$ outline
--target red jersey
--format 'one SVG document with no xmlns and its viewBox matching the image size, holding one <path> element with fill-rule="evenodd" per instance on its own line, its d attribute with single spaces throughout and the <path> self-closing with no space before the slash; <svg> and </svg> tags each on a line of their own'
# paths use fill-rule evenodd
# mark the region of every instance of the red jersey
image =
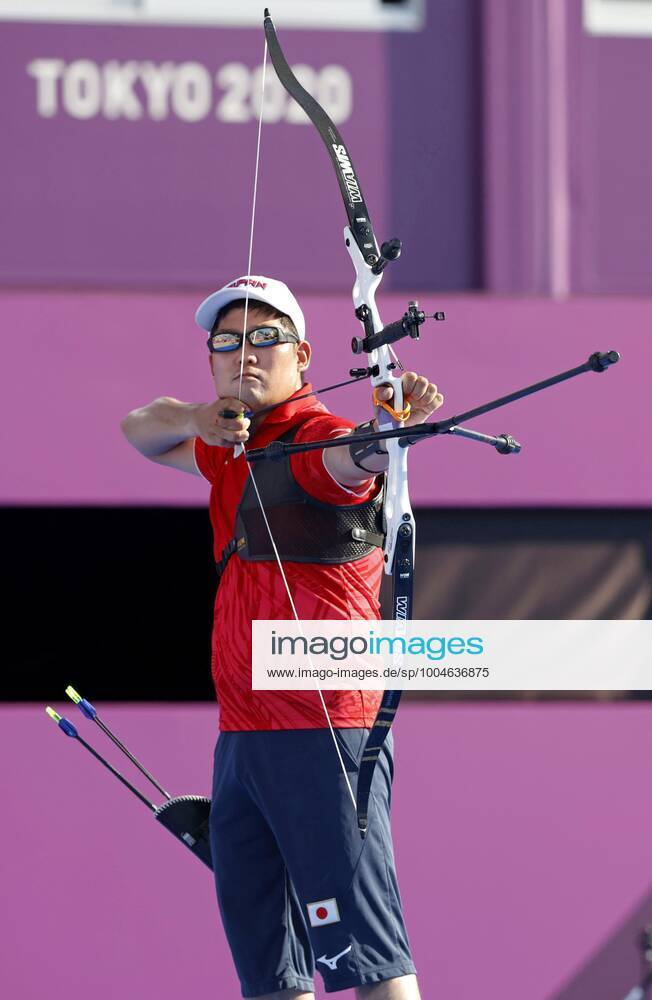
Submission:
<svg viewBox="0 0 652 1000">
<path fill-rule="evenodd" d="M 212 674 L 220 710 L 220 730 L 233 731 L 326 728 L 328 723 L 317 691 L 258 692 L 251 689 L 251 621 L 258 619 L 282 620 L 294 618 L 279 567 L 275 561 L 244 561 L 234 554 L 229 560 L 216 593 L 212 639 Z M 383 569 L 383 552 L 378 548 L 365 557 L 338 565 L 282 561 L 297 613 L 301 619 L 380 619 L 378 596 Z M 208 446 L 199 438 L 193 439 L 197 468 L 211 484 L 209 510 L 214 536 L 214 557 L 218 562 L 224 548 L 234 536 L 236 512 L 249 474 L 245 456 L 234 459 L 233 448 Z M 295 443 L 338 436 L 354 426 L 350 421 L 331 415 L 323 404 L 311 397 L 297 400 L 293 398 L 269 413 L 247 444 L 248 448 L 263 447 L 298 424 Z M 374 478 L 352 490 L 337 483 L 324 466 L 324 452 L 319 450 L 290 456 L 291 470 L 298 484 L 318 501 L 340 505 L 361 503 L 373 497 L 378 489 Z M 324 697 L 333 726 L 347 728 L 372 726 L 380 703 L 381 692 L 357 691 L 324 691 Z M 308 383 L 294 395 L 312 390 Z"/>
</svg>

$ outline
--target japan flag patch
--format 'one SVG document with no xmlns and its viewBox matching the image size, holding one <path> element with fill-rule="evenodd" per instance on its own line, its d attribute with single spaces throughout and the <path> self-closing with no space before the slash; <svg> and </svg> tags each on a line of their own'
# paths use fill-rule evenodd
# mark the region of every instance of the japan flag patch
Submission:
<svg viewBox="0 0 652 1000">
<path fill-rule="evenodd" d="M 340 921 L 340 917 L 336 899 L 332 898 L 306 904 L 311 927 L 317 927 L 338 922 Z"/>
</svg>

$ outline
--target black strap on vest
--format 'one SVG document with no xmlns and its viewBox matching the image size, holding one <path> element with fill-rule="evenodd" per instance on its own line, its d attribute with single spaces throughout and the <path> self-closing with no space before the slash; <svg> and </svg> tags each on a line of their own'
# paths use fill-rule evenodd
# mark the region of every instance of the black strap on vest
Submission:
<svg viewBox="0 0 652 1000">
<path fill-rule="evenodd" d="M 228 544 L 223 549 L 220 560 L 215 564 L 218 578 L 218 582 L 221 577 L 231 556 L 246 543 L 244 538 L 236 539 L 235 538 L 230 540 Z"/>
<path fill-rule="evenodd" d="M 377 496 L 361 504 L 335 505 L 318 501 L 301 488 L 292 474 L 290 460 L 275 463 L 260 463 L 256 468 L 255 479 L 281 560 L 299 562 L 340 564 L 360 559 L 371 553 L 375 547 L 382 547 L 385 539 L 382 489 Z M 249 475 L 236 513 L 235 535 L 224 548 L 216 567 L 219 582 L 231 556 L 236 552 L 243 561 L 275 561 L 275 554 L 252 481 Z M 292 441 L 298 429 L 298 424 L 280 437 L 281 441 Z"/>
</svg>

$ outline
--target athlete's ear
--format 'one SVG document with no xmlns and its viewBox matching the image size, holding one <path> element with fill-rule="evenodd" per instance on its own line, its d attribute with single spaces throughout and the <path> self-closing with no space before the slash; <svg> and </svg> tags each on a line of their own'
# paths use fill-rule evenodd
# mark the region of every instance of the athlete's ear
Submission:
<svg viewBox="0 0 652 1000">
<path fill-rule="evenodd" d="M 209 365 L 210 370 L 212 375 L 214 374 L 213 369 L 213 356 L 212 352 L 209 351 L 208 355 Z"/>
<path fill-rule="evenodd" d="M 302 372 L 308 369 L 310 363 L 312 351 L 311 346 L 307 341 L 303 340 L 297 344 L 297 353 L 298 371 Z"/>
</svg>

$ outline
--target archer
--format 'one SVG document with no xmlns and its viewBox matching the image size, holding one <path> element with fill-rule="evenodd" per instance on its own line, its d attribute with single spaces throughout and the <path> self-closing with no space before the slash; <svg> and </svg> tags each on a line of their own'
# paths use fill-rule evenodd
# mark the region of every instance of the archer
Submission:
<svg viewBox="0 0 652 1000">
<path fill-rule="evenodd" d="M 383 481 L 388 461 L 382 440 L 297 454 L 280 463 L 262 463 L 252 476 L 245 456 L 233 446 L 263 447 L 273 440 L 304 442 L 347 435 L 376 423 L 358 425 L 330 413 L 302 380 L 313 356 L 301 308 L 286 285 L 276 279 L 246 275 L 209 296 L 197 310 L 196 322 L 208 332 L 209 362 L 216 400 L 198 405 L 164 397 L 129 413 L 120 424 L 130 444 L 151 461 L 204 477 L 211 483 L 210 506 L 218 580 L 212 640 L 212 673 L 220 709 L 220 732 L 215 751 L 210 833 L 218 900 L 225 930 L 245 997 L 312 999 L 314 968 L 318 968 L 329 992 L 355 987 L 359 998 L 410 1000 L 419 996 L 398 890 L 390 828 L 390 794 L 393 770 L 391 733 L 386 739 L 374 773 L 368 834 L 360 840 L 352 787 L 369 730 L 378 712 L 381 691 L 261 692 L 251 690 L 251 621 L 255 619 L 379 619 L 378 597 L 383 567 Z M 425 377 L 406 371 L 401 378 L 405 409 L 398 415 L 391 408 L 393 389 L 377 387 L 374 401 L 410 426 L 422 423 L 443 404 L 443 395 Z"/>
</svg>

